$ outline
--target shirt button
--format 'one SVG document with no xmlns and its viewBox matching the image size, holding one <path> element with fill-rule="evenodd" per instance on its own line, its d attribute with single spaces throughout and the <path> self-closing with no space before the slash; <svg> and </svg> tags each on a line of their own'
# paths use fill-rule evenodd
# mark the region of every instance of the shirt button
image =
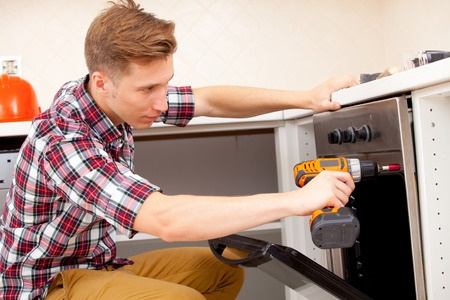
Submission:
<svg viewBox="0 0 450 300">
<path fill-rule="evenodd" d="M 120 138 L 116 141 L 119 143 L 122 143 L 123 141 L 124 140 Z"/>
</svg>

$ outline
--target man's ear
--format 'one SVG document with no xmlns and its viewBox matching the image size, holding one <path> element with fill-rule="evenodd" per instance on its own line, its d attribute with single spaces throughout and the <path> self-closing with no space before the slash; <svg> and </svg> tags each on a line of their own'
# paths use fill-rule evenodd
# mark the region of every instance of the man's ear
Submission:
<svg viewBox="0 0 450 300">
<path fill-rule="evenodd" d="M 96 71 L 91 75 L 90 79 L 92 82 L 92 83 L 91 87 L 97 91 L 99 93 L 105 93 L 106 91 L 106 84 L 108 80 L 106 74 L 100 71 Z"/>
</svg>

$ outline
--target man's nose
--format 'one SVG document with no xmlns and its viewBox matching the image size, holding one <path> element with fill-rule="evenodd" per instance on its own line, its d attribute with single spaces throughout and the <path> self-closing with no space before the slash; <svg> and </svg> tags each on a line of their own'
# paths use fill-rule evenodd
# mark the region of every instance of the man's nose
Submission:
<svg viewBox="0 0 450 300">
<path fill-rule="evenodd" d="M 168 104 L 166 94 L 167 96 L 167 91 L 164 91 L 164 93 L 160 93 L 162 94 L 156 98 L 158 99 L 154 102 L 153 109 L 163 112 L 168 110 Z"/>
</svg>

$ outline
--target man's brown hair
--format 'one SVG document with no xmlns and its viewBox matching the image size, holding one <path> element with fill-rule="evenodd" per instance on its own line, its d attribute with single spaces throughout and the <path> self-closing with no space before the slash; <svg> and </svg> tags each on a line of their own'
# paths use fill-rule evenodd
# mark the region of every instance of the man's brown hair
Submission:
<svg viewBox="0 0 450 300">
<path fill-rule="evenodd" d="M 88 29 L 85 41 L 85 57 L 87 66 L 90 74 L 96 71 L 103 71 L 116 82 L 122 75 L 126 74 L 129 62 L 140 63 L 145 63 L 157 59 L 163 59 L 173 54 L 176 50 L 177 44 L 174 35 L 174 30 L 175 24 L 172 22 L 156 18 L 154 14 L 144 12 L 142 8 L 132 0 L 120 0 L 116 3 L 109 1 L 112 5 L 110 8 L 106 9 L 95 18 Z"/>
</svg>

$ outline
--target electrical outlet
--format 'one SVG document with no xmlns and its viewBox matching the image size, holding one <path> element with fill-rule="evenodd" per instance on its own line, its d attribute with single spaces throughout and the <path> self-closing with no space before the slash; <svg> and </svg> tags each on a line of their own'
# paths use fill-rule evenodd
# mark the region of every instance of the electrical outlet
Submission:
<svg viewBox="0 0 450 300">
<path fill-rule="evenodd" d="M 21 77 L 22 75 L 21 57 L 19 56 L 0 56 L 0 61 L 1 73 L 3 74 L 5 73 L 9 75 L 17 76 Z"/>
</svg>

